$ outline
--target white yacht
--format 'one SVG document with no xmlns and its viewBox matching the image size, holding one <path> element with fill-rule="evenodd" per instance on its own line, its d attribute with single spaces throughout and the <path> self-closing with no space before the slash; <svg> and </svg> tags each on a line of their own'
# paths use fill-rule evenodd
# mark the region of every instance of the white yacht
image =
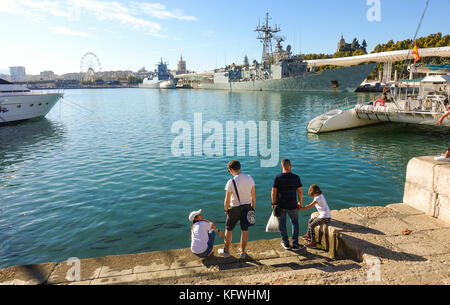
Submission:
<svg viewBox="0 0 450 305">
<path fill-rule="evenodd" d="M 52 93 L 32 92 L 24 86 L 16 84 L 0 79 L 0 124 L 9 122 L 29 119 L 33 118 L 44 117 L 63 96 L 63 93 Z"/>
<path fill-rule="evenodd" d="M 404 82 L 400 85 L 392 85 L 390 92 L 391 97 L 386 100 L 382 98 L 367 104 L 359 104 L 341 109 L 336 109 L 319 116 L 310 121 L 307 127 L 307 131 L 313 133 L 320 133 L 347 129 L 369 125 L 381 122 L 396 122 L 440 126 L 446 128 L 450 127 L 450 118 L 444 119 L 441 125 L 437 124 L 437 120 L 446 112 L 449 106 L 450 90 L 450 75 L 430 75 L 421 80 L 417 92 L 415 88 L 410 88 L 408 84 Z"/>
</svg>

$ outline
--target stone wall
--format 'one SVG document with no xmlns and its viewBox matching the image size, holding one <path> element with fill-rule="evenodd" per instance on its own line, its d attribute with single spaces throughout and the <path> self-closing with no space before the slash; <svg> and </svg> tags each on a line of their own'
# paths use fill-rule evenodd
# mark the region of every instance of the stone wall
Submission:
<svg viewBox="0 0 450 305">
<path fill-rule="evenodd" d="M 435 161 L 432 156 L 415 157 L 408 162 L 407 169 L 403 202 L 415 208 L 424 212 L 429 215 L 450 223 L 450 163 Z"/>
</svg>

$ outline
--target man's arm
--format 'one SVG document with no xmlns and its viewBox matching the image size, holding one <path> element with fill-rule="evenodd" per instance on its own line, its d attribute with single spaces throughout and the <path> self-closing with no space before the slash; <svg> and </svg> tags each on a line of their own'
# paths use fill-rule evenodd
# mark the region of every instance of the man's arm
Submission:
<svg viewBox="0 0 450 305">
<path fill-rule="evenodd" d="M 232 193 L 227 191 L 226 194 L 224 202 L 224 210 L 226 214 L 229 209 L 231 195 Z"/>
<path fill-rule="evenodd" d="M 301 208 L 302 206 L 303 198 L 303 194 L 302 187 L 300 187 L 296 190 L 298 191 L 298 196 L 299 200 L 298 203 L 298 207 Z"/>
<path fill-rule="evenodd" d="M 252 208 L 255 209 L 256 199 L 255 187 L 254 184 L 251 191 L 252 203 Z"/>
<path fill-rule="evenodd" d="M 271 194 L 271 198 L 272 206 L 273 206 L 276 200 L 277 192 L 277 188 L 273 187 L 272 190 Z"/>
</svg>

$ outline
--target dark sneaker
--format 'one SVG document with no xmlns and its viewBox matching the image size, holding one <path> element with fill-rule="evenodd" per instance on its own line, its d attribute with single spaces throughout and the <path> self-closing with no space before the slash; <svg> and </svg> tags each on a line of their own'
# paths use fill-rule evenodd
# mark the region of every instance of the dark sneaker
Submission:
<svg viewBox="0 0 450 305">
<path fill-rule="evenodd" d="M 239 247 L 238 251 L 238 255 L 239 255 L 241 260 L 243 260 L 247 259 L 247 255 L 244 251 L 243 253 L 242 251 Z"/>
<path fill-rule="evenodd" d="M 230 255 L 230 254 L 222 248 L 223 249 L 218 249 L 218 254 L 226 258 L 231 256 Z"/>
<path fill-rule="evenodd" d="M 281 246 L 286 250 L 290 250 L 291 248 L 292 247 L 288 244 L 283 243 L 285 242 L 281 242 Z"/>
<path fill-rule="evenodd" d="M 300 249 L 304 249 L 305 247 L 304 245 L 294 244 L 291 249 L 291 250 L 295 251 L 299 251 Z"/>
<path fill-rule="evenodd" d="M 316 243 L 314 242 L 308 242 L 307 245 L 309 248 L 316 249 L 317 247 Z"/>
</svg>

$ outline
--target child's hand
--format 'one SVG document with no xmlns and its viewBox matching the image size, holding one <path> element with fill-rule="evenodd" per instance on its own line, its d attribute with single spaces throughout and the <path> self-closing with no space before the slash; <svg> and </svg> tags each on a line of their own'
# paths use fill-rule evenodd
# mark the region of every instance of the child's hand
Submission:
<svg viewBox="0 0 450 305">
<path fill-rule="evenodd" d="M 219 230 L 219 234 L 221 238 L 225 238 L 224 234 L 220 231 Z"/>
</svg>

